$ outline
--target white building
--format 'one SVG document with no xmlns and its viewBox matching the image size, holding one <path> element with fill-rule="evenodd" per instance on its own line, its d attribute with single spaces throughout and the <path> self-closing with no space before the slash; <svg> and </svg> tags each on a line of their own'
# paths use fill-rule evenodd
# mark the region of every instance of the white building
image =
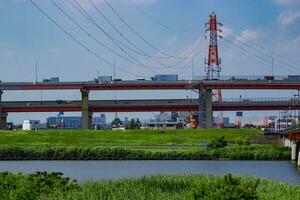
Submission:
<svg viewBox="0 0 300 200">
<path fill-rule="evenodd" d="M 24 120 L 23 123 L 22 129 L 25 130 L 35 130 L 46 129 L 47 125 L 46 127 L 46 124 L 42 124 L 41 125 L 40 120 Z"/>
</svg>

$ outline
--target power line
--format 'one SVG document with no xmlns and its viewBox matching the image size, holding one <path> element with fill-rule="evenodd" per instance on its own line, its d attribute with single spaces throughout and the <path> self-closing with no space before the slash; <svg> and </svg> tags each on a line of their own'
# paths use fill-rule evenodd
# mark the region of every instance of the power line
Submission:
<svg viewBox="0 0 300 200">
<path fill-rule="evenodd" d="M 129 62 L 136 64 L 137 63 L 135 63 L 131 60 L 126 57 L 123 56 L 116 52 L 108 46 L 100 41 L 89 32 L 85 29 L 76 21 L 68 14 L 53 0 L 50 1 L 56 6 L 54 7 L 56 7 L 70 20 L 80 29 L 95 41 L 99 44 L 107 49 L 116 55 L 120 57 Z"/>
<path fill-rule="evenodd" d="M 251 53 L 242 47 L 229 40 L 225 40 L 225 39 L 223 40 L 229 44 L 233 45 L 235 47 L 240 50 L 240 54 L 241 53 L 247 57 L 251 59 L 253 59 L 260 63 L 264 65 L 269 65 L 270 63 L 265 58 L 255 54 Z M 282 71 L 279 67 L 278 70 L 284 73 L 286 72 Z"/>
<path fill-rule="evenodd" d="M 107 0 L 104 0 L 106 4 L 110 7 L 113 12 L 127 27 L 136 35 L 147 44 L 153 49 L 170 58 L 176 57 L 176 56 L 168 54 L 163 51 L 152 44 L 147 40 L 139 33 L 124 19 L 113 7 Z M 93 0 L 89 0 L 93 5 L 96 8 L 95 4 L 91 1 Z"/>
<path fill-rule="evenodd" d="M 55 5 L 56 9 L 57 8 L 70 20 L 80 29 L 95 41 L 100 45 L 107 49 L 116 55 L 125 60 L 131 63 L 136 64 L 138 64 L 133 61 L 133 60 L 128 59 L 127 57 L 123 56 L 115 51 L 105 44 L 98 40 L 98 39 L 85 29 L 75 20 L 68 14 L 66 13 L 64 9 L 63 9 L 53 0 L 50 1 Z"/>
<path fill-rule="evenodd" d="M 90 49 L 84 44 L 81 41 L 76 38 L 70 33 L 60 25 L 49 15 L 39 6 L 32 0 L 29 1 L 33 4 L 34 8 L 35 7 L 47 18 L 62 31 L 72 40 L 88 52 L 94 56 L 99 60 L 113 67 L 114 67 L 114 65 L 104 58 L 100 56 L 92 50 Z M 131 73 L 121 68 L 116 66 L 116 68 L 125 73 L 128 74 L 141 77 L 137 74 Z"/>
<path fill-rule="evenodd" d="M 271 52 L 262 46 L 250 40 L 248 41 L 253 45 L 247 44 L 248 43 L 241 41 L 242 40 L 238 39 L 238 36 L 232 33 L 227 33 L 229 37 L 233 38 L 233 39 L 247 47 L 253 49 L 255 51 L 259 51 L 266 56 L 270 57 L 270 59 L 274 59 L 274 57 L 276 57 L 275 61 L 277 61 L 293 70 L 300 70 L 296 66 L 287 61 L 281 56 L 277 54 L 274 55 L 270 53 Z M 264 42 L 266 41 L 264 40 L 263 40 Z"/>
<path fill-rule="evenodd" d="M 77 5 L 77 6 L 72 3 L 71 0 L 68 0 L 74 7 L 77 11 L 79 11 L 82 15 L 86 17 L 86 19 L 90 22 L 110 39 L 119 49 L 136 62 L 137 65 L 146 68 L 154 73 L 158 73 L 151 69 L 152 67 L 146 65 L 137 60 L 137 58 L 136 58 L 123 49 L 120 45 L 121 44 L 122 46 L 122 43 L 114 38 L 103 29 L 96 21 L 93 17 L 89 15 L 83 7 L 75 0 L 74 1 Z M 168 68 L 172 68 L 173 67 L 165 66 Z"/>
<path fill-rule="evenodd" d="M 82 15 L 83 15 L 86 20 L 93 25 L 98 29 L 99 29 L 99 25 L 97 24 L 96 20 L 91 17 L 82 7 L 83 6 L 78 7 L 78 3 L 77 1 L 77 6 L 70 0 L 68 0 L 69 3 Z M 130 47 L 124 43 L 117 39 L 112 36 L 111 37 L 114 41 L 118 43 L 128 50 L 140 55 L 145 56 L 142 52 L 138 51 L 133 48 Z M 182 56 L 178 56 L 173 58 L 174 59 L 187 59 L 190 57 L 184 57 L 186 56 L 180 57 Z M 168 59 L 170 58 L 155 56 L 151 56 L 152 58 L 163 59 Z M 174 66 L 178 65 L 177 64 L 173 65 Z M 74 1 L 75 3 L 75 0 Z"/>
<path fill-rule="evenodd" d="M 262 56 L 261 55 L 252 53 L 255 57 L 257 57 L 262 60 L 263 60 L 269 64 L 270 62 L 271 61 Z M 240 48 L 242 47 L 233 42 L 225 38 L 223 39 L 226 41 L 232 42 L 231 43 L 239 48 Z M 274 65 L 276 65 L 280 68 L 282 68 L 286 70 L 288 69 L 286 69 L 280 65 L 274 63 Z M 243 50 L 249 53 L 249 51 L 243 48 L 242 48 Z M 291 71 L 295 72 L 294 69 L 291 69 L 287 71 Z"/>
<path fill-rule="evenodd" d="M 250 60 L 255 60 L 255 61 L 260 63 L 264 65 L 268 65 L 270 63 L 267 61 L 262 57 L 258 56 L 254 54 L 249 53 L 249 51 L 248 51 L 242 47 L 239 46 L 232 42 L 228 40 L 224 40 L 226 39 L 222 40 L 233 46 L 237 49 L 239 49 L 239 52 L 243 54 L 246 57 L 252 59 Z M 232 49 L 232 48 L 224 44 L 223 45 L 228 48 L 231 49 Z M 284 73 L 286 72 L 282 71 L 279 67 L 278 70 Z"/>
<path fill-rule="evenodd" d="M 264 67 L 267 63 L 266 62 L 256 58 L 257 57 L 253 57 L 253 55 L 245 53 L 246 52 L 242 51 L 241 50 L 236 48 L 234 49 L 229 46 L 225 43 L 222 44 L 222 45 L 227 48 L 231 50 L 237 51 L 242 54 L 246 57 L 250 59 L 252 61 L 257 62 L 264 65 Z M 278 70 L 282 72 L 284 71 Z"/>
<path fill-rule="evenodd" d="M 176 66 L 181 63 L 180 61 L 173 65 L 168 65 L 161 62 L 153 58 L 154 57 L 148 54 L 136 45 L 131 41 L 130 41 L 128 37 L 127 37 L 111 22 L 106 16 L 93 2 L 94 1 L 88 0 L 90 3 L 102 17 L 119 35 L 131 45 L 142 53 L 142 55 L 148 58 L 154 62 L 160 65 L 165 67 L 166 68 L 172 68 Z M 76 4 L 82 8 L 82 6 L 80 6 L 77 0 L 74 0 Z M 184 59 L 186 59 L 185 57 Z"/>
<path fill-rule="evenodd" d="M 76 0 L 74 0 L 75 2 L 86 15 L 90 21 L 90 19 L 91 19 L 102 33 L 103 33 L 123 52 L 129 57 L 136 62 L 137 66 L 140 66 L 154 73 L 158 73 L 150 68 L 152 67 L 147 66 L 142 63 L 136 58 L 130 54 L 119 45 L 111 36 L 111 35 L 106 32 L 100 25 L 95 22 L 95 21 L 84 9 Z"/>
<path fill-rule="evenodd" d="M 95 20 L 89 17 L 89 15 L 84 12 L 74 4 L 71 0 L 67 0 L 76 10 L 77 11 L 82 15 L 83 15 L 85 19 L 97 28 L 99 29 L 100 28 L 96 25 L 98 25 L 95 21 Z M 140 52 L 128 46 L 116 38 L 115 39 L 112 35 L 111 37 L 112 39 L 127 49 L 137 54 L 142 55 Z"/>
<path fill-rule="evenodd" d="M 184 29 L 175 28 L 165 24 L 161 22 L 155 18 L 153 17 L 138 6 L 137 4 L 130 0 L 126 0 L 129 2 L 143 15 L 145 16 L 152 21 L 156 23 L 162 27 L 168 30 L 179 32 L 190 32 L 196 30 L 197 30 L 201 27 L 197 26 L 191 27 Z"/>
<path fill-rule="evenodd" d="M 276 55 L 277 59 L 277 61 L 280 59 L 282 60 L 280 61 L 288 65 L 296 67 L 295 66 L 294 64 L 293 64 L 285 58 L 282 56 L 278 54 L 275 54 L 274 52 L 272 53 Z M 260 46 L 262 45 L 253 41 L 249 40 L 249 42 L 253 44 L 253 45 L 258 47 L 262 49 L 263 50 L 265 50 L 268 54 L 269 52 L 269 50 L 262 46 Z M 270 37 L 266 38 L 264 38 L 263 41 L 266 42 L 272 46 L 273 46 L 273 42 L 270 39 Z M 235 22 L 235 26 L 242 30 L 246 28 L 243 27 L 239 25 L 241 24 L 236 24 Z M 297 70 L 299 69 L 296 66 Z M 271 55 L 272 57 L 274 56 L 272 55 Z M 232 35 L 234 35 L 233 33 Z M 280 58 L 278 58 L 279 56 Z"/>
</svg>

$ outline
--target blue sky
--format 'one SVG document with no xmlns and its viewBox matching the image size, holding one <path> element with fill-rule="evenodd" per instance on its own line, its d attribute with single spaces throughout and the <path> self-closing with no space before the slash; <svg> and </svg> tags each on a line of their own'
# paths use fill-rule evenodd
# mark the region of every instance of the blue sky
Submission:
<svg viewBox="0 0 300 200">
<path fill-rule="evenodd" d="M 293 74 L 299 74 L 300 30 L 300 0 L 225 0 L 221 1 L 217 0 L 108 0 L 114 9 L 148 41 L 158 49 L 152 48 L 130 31 L 116 16 L 103 0 L 92 0 L 95 4 L 118 29 L 125 36 L 149 56 L 164 57 L 157 49 L 172 55 L 193 56 L 195 75 L 204 75 L 204 61 L 209 41 L 204 39 L 205 29 L 204 24 L 208 19 L 208 15 L 214 10 L 217 14 L 219 21 L 223 23 L 223 35 L 225 39 L 219 42 L 220 55 L 222 59 L 222 75 L 250 75 L 259 74 L 263 75 L 271 73 L 271 56 L 275 61 L 274 74 L 278 75 Z M 35 70 L 34 61 L 38 59 L 38 80 L 58 75 L 62 81 L 73 81 L 90 80 L 97 76 L 97 70 L 102 75 L 113 75 L 113 69 L 110 65 L 101 62 L 69 38 L 31 4 L 30 0 L 0 0 L 0 7 L 0 65 L 1 69 L 0 80 L 5 81 L 35 81 Z M 178 73 L 182 79 L 192 78 L 191 59 L 183 60 L 177 67 L 186 67 L 181 70 L 172 68 L 162 69 L 158 62 L 173 66 L 179 59 L 153 59 L 157 62 L 129 51 L 138 61 L 152 69 L 149 70 L 126 61 L 110 52 L 98 44 L 76 26 L 58 10 L 50 0 L 35 0 L 35 2 L 64 28 L 92 50 L 112 63 L 115 59 L 116 65 L 130 74 L 117 70 L 117 77 L 124 79 L 134 79 L 138 76 L 151 77 L 156 73 L 171 74 Z M 116 94 L 118 99 L 147 98 L 185 98 L 191 92 L 157 91 L 137 92 L 91 92 L 91 99 L 114 99 Z M 113 49 L 117 53 L 127 56 L 116 46 L 99 30 L 77 12 L 67 0 L 55 0 L 60 7 L 97 39 Z M 125 43 L 127 43 L 98 13 L 88 0 L 78 0 L 79 4 L 84 8 L 109 35 Z M 224 91 L 224 97 L 237 97 L 241 95 L 250 97 L 269 96 L 281 96 L 292 95 L 293 91 L 277 92 L 237 91 Z M 41 96 L 40 91 L 30 92 L 5 92 L 3 100 L 40 100 Z M 79 91 L 43 91 L 43 99 L 80 99 Z M 20 122 L 24 119 L 44 118 L 55 113 L 25 113 L 23 114 L 9 114 L 9 120 Z M 226 40 L 241 46 L 240 41 L 254 47 L 248 56 Z M 136 6 L 163 24 L 172 27 L 176 30 L 169 30 L 154 22 L 138 11 Z M 266 114 L 249 112 L 246 116 L 261 116 Z M 149 117 L 152 113 L 145 114 L 139 113 L 138 117 L 144 118 Z M 127 114 L 123 113 L 121 117 L 125 116 L 134 117 L 135 113 Z M 192 31 L 182 32 L 177 30 L 186 30 L 193 27 Z M 224 114 L 232 117 L 232 112 Z M 260 59 L 253 55 L 259 54 Z"/>
</svg>

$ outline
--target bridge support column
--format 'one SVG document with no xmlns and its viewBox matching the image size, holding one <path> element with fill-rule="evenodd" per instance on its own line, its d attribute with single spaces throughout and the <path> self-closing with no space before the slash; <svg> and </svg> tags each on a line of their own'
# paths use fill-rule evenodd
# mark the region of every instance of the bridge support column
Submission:
<svg viewBox="0 0 300 200">
<path fill-rule="evenodd" d="M 0 130 L 7 130 L 7 113 L 3 113 L 2 110 L 2 96 L 3 92 L 4 91 L 0 90 Z"/>
<path fill-rule="evenodd" d="M 298 149 L 297 147 L 298 143 L 294 141 L 292 141 L 291 144 L 291 159 L 292 161 L 296 161 L 298 154 L 297 148 Z"/>
<path fill-rule="evenodd" d="M 82 99 L 81 103 L 82 121 L 82 129 L 85 130 L 92 129 L 92 113 L 89 108 L 89 90 L 82 89 L 81 91 Z"/>
<path fill-rule="evenodd" d="M 300 165 L 300 151 L 298 151 L 297 155 L 298 157 L 297 162 L 297 166 L 299 169 Z"/>
<path fill-rule="evenodd" d="M 212 101 L 212 91 L 211 89 L 207 89 L 206 92 L 205 98 L 206 104 L 205 102 L 206 106 L 206 128 L 213 128 L 213 118 Z"/>
<path fill-rule="evenodd" d="M 0 116 L 0 130 L 7 130 L 8 129 L 7 124 L 7 118 L 8 114 L 6 113 L 2 113 L 1 111 Z"/>
<path fill-rule="evenodd" d="M 201 88 L 199 90 L 199 104 L 198 121 L 198 127 L 199 129 L 203 129 L 206 128 L 206 106 L 205 95 L 206 93 L 205 89 Z"/>
<path fill-rule="evenodd" d="M 198 122 L 198 126 L 200 129 L 207 128 L 213 128 L 213 119 L 212 100 L 212 90 L 210 89 L 199 88 L 199 105 Z"/>
</svg>

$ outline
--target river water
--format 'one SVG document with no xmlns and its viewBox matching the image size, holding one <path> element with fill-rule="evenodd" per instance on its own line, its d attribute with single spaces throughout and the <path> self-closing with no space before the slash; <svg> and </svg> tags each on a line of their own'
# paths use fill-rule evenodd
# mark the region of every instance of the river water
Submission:
<svg viewBox="0 0 300 200">
<path fill-rule="evenodd" d="M 190 174 L 195 173 L 219 175 L 230 173 L 239 175 L 254 176 L 296 184 L 300 184 L 300 171 L 295 166 L 295 164 L 288 161 L 0 161 L 0 171 L 20 172 L 25 173 L 31 173 L 36 171 L 61 172 L 66 176 L 79 181 L 80 182 L 113 179 L 138 177 L 145 176 L 163 174 Z"/>
</svg>

